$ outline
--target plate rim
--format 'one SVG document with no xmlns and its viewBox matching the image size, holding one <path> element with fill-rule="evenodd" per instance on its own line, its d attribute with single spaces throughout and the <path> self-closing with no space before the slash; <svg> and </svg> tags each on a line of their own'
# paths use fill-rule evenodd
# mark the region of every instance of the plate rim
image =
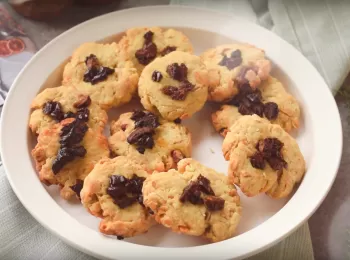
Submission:
<svg viewBox="0 0 350 260">
<path fill-rule="evenodd" d="M 331 98 L 330 101 L 336 113 L 334 120 L 336 124 L 334 130 L 338 135 L 336 139 L 338 151 L 334 151 L 335 157 L 333 166 L 333 173 L 326 188 L 320 193 L 322 193 L 313 207 L 306 215 L 304 214 L 302 221 L 292 227 L 288 227 L 286 232 L 277 236 L 273 241 L 266 241 L 257 245 L 252 250 L 246 249 L 237 254 L 232 253 L 238 258 L 251 256 L 275 244 L 290 234 L 306 221 L 316 210 L 320 205 L 327 195 L 336 177 L 341 160 L 343 140 L 341 122 L 339 112 L 335 101 L 330 90 L 322 77 L 309 61 L 290 44 L 270 31 L 254 23 L 233 17 L 233 15 L 227 14 L 217 11 L 201 8 L 182 6 L 149 6 L 132 8 L 119 10 L 93 18 L 75 26 L 56 37 L 39 50 L 20 72 L 16 78 L 5 102 L 2 113 L 0 133 L 1 137 L 1 151 L 5 172 L 13 190 L 23 205 L 37 221 L 43 225 L 47 229 L 71 245 L 88 254 L 113 260 L 112 251 L 106 251 L 106 254 L 97 249 L 93 242 L 84 241 L 84 243 L 72 241 L 72 235 L 69 239 L 61 234 L 73 232 L 65 229 L 60 231 L 55 227 L 49 226 L 47 221 L 41 218 L 33 209 L 29 208 L 28 202 L 16 185 L 8 168 L 9 163 L 6 149 L 2 141 L 6 139 L 4 132 L 6 120 L 10 112 L 8 108 L 14 92 L 20 84 L 18 83 L 27 69 L 34 64 L 36 60 L 41 58 L 46 51 L 65 37 L 82 28 L 87 25 L 95 23 L 122 13 L 132 13 L 160 10 L 170 13 L 174 12 L 174 9 L 180 9 L 184 11 L 200 12 L 215 16 L 219 15 L 229 22 L 236 22 L 246 24 L 259 30 L 268 36 L 279 40 L 289 50 L 297 54 L 309 68 L 323 83 L 326 88 L 321 90 L 326 91 Z M 141 248 L 141 252 L 135 252 L 140 257 L 146 254 L 160 258 L 171 255 L 175 257 L 184 257 L 190 254 L 203 257 L 207 257 L 215 254 L 216 257 L 226 258 L 232 256 L 229 249 L 230 239 L 218 243 L 186 248 L 153 247 L 113 241 L 115 247 L 121 245 L 124 249 L 118 256 L 127 258 L 131 256 L 126 252 L 125 248 L 130 249 Z M 260 225 L 237 237 L 245 237 L 249 233 L 264 225 L 281 212 L 281 210 L 272 217 Z M 102 248 L 109 249 L 111 239 L 106 239 L 102 238 L 103 242 L 107 244 Z M 75 234 L 74 238 L 79 238 L 84 239 L 84 235 L 79 235 Z M 207 252 L 201 252 L 204 246 Z M 83 230 L 88 227 L 81 228 L 79 225 L 79 229 Z M 240 242 L 250 242 L 245 239 Z M 98 232 L 93 231 L 96 233 L 95 238 L 98 236 Z M 211 250 L 209 255 L 208 250 Z M 181 26 L 179 22 L 178 26 Z"/>
</svg>

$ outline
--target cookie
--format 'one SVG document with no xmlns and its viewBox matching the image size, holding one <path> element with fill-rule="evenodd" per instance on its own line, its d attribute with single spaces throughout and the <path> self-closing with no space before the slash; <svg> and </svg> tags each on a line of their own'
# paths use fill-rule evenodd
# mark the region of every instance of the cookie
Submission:
<svg viewBox="0 0 350 260">
<path fill-rule="evenodd" d="M 47 185 L 59 185 L 61 197 L 67 200 L 80 193 L 84 179 L 94 167 L 95 164 L 101 159 L 109 156 L 109 151 L 107 139 L 102 135 L 101 131 L 97 131 L 89 128 L 85 122 L 81 120 L 73 118 L 68 118 L 43 130 L 38 136 L 38 143 L 32 151 L 32 155 L 39 173 L 40 180 Z"/>
<path fill-rule="evenodd" d="M 192 53 L 193 52 L 193 48 L 189 40 L 182 32 L 172 29 L 162 29 L 158 27 L 153 27 L 149 28 L 144 27 L 140 28 L 133 28 L 126 31 L 126 35 L 122 38 L 118 44 L 120 50 L 119 59 L 121 63 L 130 61 L 140 74 L 145 66 L 151 62 L 157 57 L 162 57 L 173 51 L 180 51 Z"/>
<path fill-rule="evenodd" d="M 225 136 L 230 126 L 244 115 L 257 114 L 269 120 L 271 123 L 280 125 L 285 131 L 289 132 L 295 129 L 299 128 L 300 114 L 300 108 L 297 100 L 287 92 L 280 81 L 272 77 L 268 77 L 268 79 L 260 84 L 259 89 L 253 90 L 247 85 L 240 87 L 240 94 L 235 97 L 230 103 L 234 105 L 222 105 L 220 109 L 212 114 L 212 122 L 214 127 L 221 135 Z"/>
<path fill-rule="evenodd" d="M 147 111 L 135 111 L 127 113 L 121 115 L 117 121 L 111 123 L 111 135 L 109 139 L 109 145 L 112 152 L 117 156 L 123 155 L 133 159 L 145 170 L 150 173 L 154 171 L 166 171 L 172 168 L 176 168 L 179 160 L 191 156 L 192 141 L 191 140 L 191 134 L 185 126 L 167 121 Z"/>
<path fill-rule="evenodd" d="M 244 194 L 250 197 L 262 193 L 266 193 L 273 198 L 280 198 L 287 197 L 292 191 L 294 186 L 301 181 L 306 169 L 304 158 L 295 139 L 292 137 L 277 124 L 272 124 L 267 120 L 256 115 L 244 116 L 239 119 L 232 125 L 223 142 L 222 150 L 225 158 L 229 163 L 228 174 L 230 182 L 239 186 Z"/>
<path fill-rule="evenodd" d="M 174 51 L 163 57 L 156 59 L 145 67 L 140 77 L 138 92 L 141 99 L 141 102 L 146 109 L 152 112 L 160 115 L 164 118 L 170 121 L 177 119 L 183 119 L 191 117 L 194 113 L 200 110 L 204 105 L 207 99 L 208 91 L 208 73 L 204 65 L 197 56 L 184 52 Z"/>
<path fill-rule="evenodd" d="M 85 208 L 93 215 L 102 219 L 99 226 L 100 232 L 109 235 L 116 235 L 120 239 L 127 237 L 131 237 L 146 232 L 154 223 L 153 218 L 143 204 L 142 189 L 142 184 L 147 176 L 147 172 L 143 170 L 141 166 L 125 157 L 121 156 L 113 159 L 106 158 L 99 161 L 89 175 L 85 179 L 83 188 L 81 191 L 81 201 Z"/>
<path fill-rule="evenodd" d="M 208 100 L 219 102 L 223 102 L 228 100 L 235 96 L 238 92 L 238 85 L 241 84 L 248 83 L 251 87 L 255 88 L 260 85 L 261 81 L 266 79 L 269 76 L 271 68 L 271 62 L 265 58 L 265 53 L 263 50 L 248 44 L 240 44 L 231 44 L 221 45 L 215 48 L 210 49 L 204 52 L 200 57 L 208 69 L 209 73 L 209 93 Z"/>
<path fill-rule="evenodd" d="M 144 204 L 153 212 L 157 222 L 171 229 L 175 232 L 196 236 L 204 237 L 214 242 L 227 239 L 233 236 L 241 216 L 241 211 L 240 200 L 235 189 L 234 185 L 228 184 L 226 176 L 202 165 L 198 162 L 190 158 L 180 160 L 178 167 L 178 171 L 173 169 L 167 172 L 155 173 L 149 176 L 145 181 L 143 187 Z"/>
<path fill-rule="evenodd" d="M 55 88 L 49 88 L 38 94 L 31 104 L 32 112 L 30 117 L 29 126 L 33 133 L 38 134 L 45 129 L 52 127 L 52 125 L 57 123 L 68 117 L 73 117 L 82 116 L 84 111 L 85 113 L 88 108 L 89 117 L 87 123 L 89 127 L 95 130 L 103 130 L 107 122 L 108 118 L 106 112 L 93 102 L 88 95 L 83 94 L 73 87 L 59 87 Z"/>
<path fill-rule="evenodd" d="M 128 102 L 136 92 L 138 80 L 138 74 L 135 68 L 132 68 L 132 64 L 124 61 L 122 66 L 118 63 L 119 51 L 116 43 L 109 44 L 89 43 L 84 43 L 74 51 L 69 63 L 65 66 L 63 74 L 63 86 L 73 86 L 83 93 L 90 96 L 90 98 L 104 109 L 108 109 L 115 106 L 119 106 Z"/>
</svg>

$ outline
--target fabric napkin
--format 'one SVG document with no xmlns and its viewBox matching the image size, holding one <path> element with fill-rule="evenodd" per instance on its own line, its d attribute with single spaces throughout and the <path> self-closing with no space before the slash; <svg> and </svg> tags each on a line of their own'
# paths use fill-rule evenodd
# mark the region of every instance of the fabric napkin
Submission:
<svg viewBox="0 0 350 260">
<path fill-rule="evenodd" d="M 321 73 L 332 90 L 337 90 L 349 71 L 350 33 L 346 33 L 346 28 L 350 28 L 350 21 L 346 12 L 350 7 L 350 0 L 311 0 L 307 1 L 299 0 L 252 0 L 248 1 L 240 0 L 200 1 L 190 0 L 186 1 L 172 0 L 171 4 L 191 5 L 201 7 L 205 7 L 226 12 L 259 24 L 275 32 L 295 46 L 308 58 Z M 58 238 L 50 233 L 35 220 L 23 207 L 12 191 L 0 162 L 0 260 L 35 260 L 39 259 L 50 260 L 91 260 L 95 259 L 67 245 Z M 306 223 L 290 236 L 275 246 L 249 259 L 254 260 L 260 259 L 264 260 L 273 259 L 281 260 L 304 259 L 309 260 L 313 259 L 313 252 L 309 229 Z M 136 6 L 138 1 L 119 0 L 122 2 L 131 2 L 130 6 Z"/>
</svg>

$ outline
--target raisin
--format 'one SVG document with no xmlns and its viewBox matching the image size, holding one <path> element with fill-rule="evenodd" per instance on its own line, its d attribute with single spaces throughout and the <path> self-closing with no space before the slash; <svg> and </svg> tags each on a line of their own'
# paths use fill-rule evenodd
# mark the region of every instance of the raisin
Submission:
<svg viewBox="0 0 350 260">
<path fill-rule="evenodd" d="M 253 112 L 249 109 L 250 108 L 244 105 L 245 104 L 240 104 L 238 108 L 238 112 L 243 115 L 251 115 L 252 113 Z"/>
<path fill-rule="evenodd" d="M 81 108 L 88 107 L 91 103 L 91 98 L 88 96 L 84 96 L 86 95 L 82 96 L 81 96 L 79 100 L 74 103 L 73 106 L 76 108 Z"/>
<path fill-rule="evenodd" d="M 194 84 L 193 86 L 190 82 L 186 81 L 187 82 L 182 82 L 179 87 L 170 86 L 166 86 L 162 88 L 162 92 L 166 95 L 170 96 L 173 100 L 177 100 L 180 101 L 185 100 L 189 92 L 193 90 L 194 88 Z"/>
<path fill-rule="evenodd" d="M 149 31 L 145 33 L 143 37 L 145 41 L 145 43 L 149 43 L 152 42 L 154 33 L 151 31 Z"/>
<path fill-rule="evenodd" d="M 156 70 L 152 73 L 152 80 L 155 82 L 159 82 L 161 81 L 163 77 L 161 73 L 162 72 L 160 72 Z"/>
<path fill-rule="evenodd" d="M 68 163 L 74 160 L 75 157 L 71 148 L 64 147 L 60 149 L 59 149 L 58 153 L 56 157 L 53 162 L 52 166 L 52 170 L 54 174 L 56 174 Z"/>
<path fill-rule="evenodd" d="M 261 103 L 261 94 L 260 90 L 256 89 L 258 90 L 256 90 L 253 92 L 246 95 L 246 97 L 250 102 L 255 103 Z"/>
<path fill-rule="evenodd" d="M 71 118 L 76 118 L 76 114 L 74 114 L 74 113 L 70 111 L 64 114 L 64 119 Z"/>
<path fill-rule="evenodd" d="M 90 69 L 94 67 L 99 67 L 100 65 L 98 60 L 96 56 L 97 55 L 91 54 L 90 55 L 86 57 L 85 62 L 86 65 L 88 69 Z"/>
<path fill-rule="evenodd" d="M 187 76 L 188 70 L 187 66 L 183 63 L 182 63 L 179 65 L 178 63 L 174 63 L 169 65 L 168 65 L 166 70 L 170 77 L 173 78 L 173 79 L 181 82 L 187 80 Z"/>
<path fill-rule="evenodd" d="M 177 150 L 173 150 L 172 152 L 171 150 L 171 157 L 172 157 L 175 164 L 176 164 L 181 160 L 184 158 L 185 158 L 183 154 L 182 155 L 181 151 Z"/>
<path fill-rule="evenodd" d="M 174 46 L 168 46 L 164 48 L 160 53 L 161 56 L 164 56 L 176 50 L 178 48 Z"/>
<path fill-rule="evenodd" d="M 112 197 L 113 201 L 117 205 L 122 209 L 123 209 L 137 202 L 143 206 L 142 186 L 145 179 L 134 174 L 132 178 L 129 179 L 121 175 L 114 175 L 110 176 L 110 183 L 107 189 L 107 194 Z"/>
<path fill-rule="evenodd" d="M 281 158 L 277 157 L 270 157 L 266 159 L 269 164 L 271 168 L 277 171 L 283 170 L 282 169 L 287 167 L 287 164 L 285 160 Z"/>
<path fill-rule="evenodd" d="M 251 158 L 251 162 L 252 166 L 256 168 L 263 169 L 265 166 L 265 160 L 267 161 L 271 168 L 277 171 L 281 171 L 283 168 L 287 168 L 288 164 L 287 163 L 283 158 L 282 152 L 281 149 L 282 149 L 284 145 L 281 141 L 276 138 L 266 138 L 262 140 L 259 140 L 255 148 L 259 151 L 252 157 Z"/>
<path fill-rule="evenodd" d="M 84 107 L 77 110 L 76 118 L 83 121 L 87 122 L 89 119 L 89 115 L 90 113 L 88 108 Z"/>
<path fill-rule="evenodd" d="M 178 118 L 174 120 L 174 123 L 179 124 L 181 124 L 182 120 L 179 118 Z"/>
<path fill-rule="evenodd" d="M 119 240 L 123 240 L 125 238 L 122 236 L 117 236 L 118 241 Z"/>
<path fill-rule="evenodd" d="M 135 121 L 135 128 L 145 127 L 149 127 L 156 128 L 160 125 L 158 119 L 158 117 L 152 113 L 150 112 L 146 112 L 148 113 L 145 113 L 144 117 L 140 118 Z"/>
<path fill-rule="evenodd" d="M 60 121 L 64 119 L 64 114 L 62 110 L 61 104 L 59 102 L 51 101 L 47 101 L 43 106 L 43 113 L 50 116 L 55 120 L 59 122 Z"/>
<path fill-rule="evenodd" d="M 250 157 L 250 161 L 253 167 L 259 169 L 263 169 L 265 168 L 265 164 L 264 157 L 261 152 L 257 152 L 252 156 Z"/>
<path fill-rule="evenodd" d="M 201 175 L 199 175 L 196 181 L 191 181 L 189 185 L 185 187 L 181 196 L 180 197 L 180 202 L 184 203 L 185 202 L 187 201 L 195 205 L 200 205 L 204 203 L 205 203 L 205 199 L 202 198 L 201 195 L 202 192 L 208 195 L 210 195 L 215 196 L 214 192 L 210 186 L 210 182 L 208 179 Z"/>
<path fill-rule="evenodd" d="M 80 193 L 83 187 L 83 182 L 84 184 L 83 180 L 77 179 L 76 182 L 77 183 L 69 187 L 76 193 L 76 194 L 79 199 L 80 199 Z"/>
<path fill-rule="evenodd" d="M 142 154 L 143 154 L 146 148 L 151 149 L 153 148 L 154 144 L 153 136 L 151 136 L 155 133 L 153 128 L 151 127 L 140 127 L 142 128 L 137 128 L 128 136 L 127 140 L 129 144 L 133 144 L 137 146 L 137 150 Z"/>
<path fill-rule="evenodd" d="M 263 117 L 264 107 L 263 103 L 255 103 L 257 104 L 253 104 L 253 106 L 251 108 L 252 113 L 257 115 L 261 117 Z"/>
<path fill-rule="evenodd" d="M 97 58 L 94 54 L 90 54 L 85 60 L 85 63 L 87 67 L 87 71 L 84 73 L 83 80 L 92 84 L 93 85 L 101 81 L 105 80 L 108 76 L 109 75 L 114 73 L 114 69 L 113 69 L 106 67 L 101 66 Z"/>
<path fill-rule="evenodd" d="M 197 181 L 200 186 L 202 192 L 208 195 L 212 195 L 215 196 L 214 192 L 210 186 L 210 181 L 208 179 L 201 175 L 199 175 L 197 179 Z"/>
<path fill-rule="evenodd" d="M 134 110 L 132 115 L 131 118 L 131 119 L 135 121 L 145 116 L 145 112 L 141 110 Z"/>
<path fill-rule="evenodd" d="M 157 54 L 157 46 L 153 43 L 151 42 L 144 45 L 143 48 L 136 51 L 135 56 L 140 64 L 145 65 L 149 64 L 156 56 Z"/>
<path fill-rule="evenodd" d="M 239 50 L 235 50 L 237 51 L 232 52 L 230 58 L 225 55 L 224 55 L 222 60 L 220 61 L 218 65 L 227 67 L 230 70 L 234 69 L 236 67 L 240 66 L 242 62 L 241 51 Z"/>
<path fill-rule="evenodd" d="M 273 120 L 277 118 L 279 112 L 278 105 L 275 103 L 273 102 L 269 102 L 264 104 L 264 113 L 266 118 L 270 120 Z"/>
<path fill-rule="evenodd" d="M 218 211 L 223 209 L 224 208 L 225 200 L 219 197 L 213 196 L 208 196 L 204 198 L 204 204 L 209 211 Z"/>
<path fill-rule="evenodd" d="M 258 148 L 257 148 L 264 156 L 265 157 L 278 156 L 279 153 L 283 146 L 283 143 L 276 138 L 265 138 L 264 140 L 260 140 L 258 143 Z"/>
<path fill-rule="evenodd" d="M 122 124 L 121 126 L 121 130 L 124 131 L 126 130 L 128 125 L 126 124 Z"/>
<path fill-rule="evenodd" d="M 82 141 L 85 134 L 88 129 L 87 125 L 82 121 L 78 120 L 74 120 L 73 122 L 63 127 L 61 131 L 60 136 L 61 137 L 60 142 L 61 146 L 72 146 Z"/>
</svg>

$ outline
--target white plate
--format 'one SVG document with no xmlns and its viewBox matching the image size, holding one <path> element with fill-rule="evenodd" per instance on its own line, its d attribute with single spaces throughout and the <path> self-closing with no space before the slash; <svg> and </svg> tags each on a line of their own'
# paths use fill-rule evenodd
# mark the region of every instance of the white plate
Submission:
<svg viewBox="0 0 350 260">
<path fill-rule="evenodd" d="M 52 41 L 36 54 L 19 75 L 14 83 L 6 101 L 2 116 L 1 135 L 2 142 L 1 151 L 8 178 L 16 194 L 28 211 L 42 224 L 70 244 L 87 253 L 100 257 L 111 259 L 136 259 L 140 258 L 161 259 L 186 259 L 190 258 L 211 259 L 243 258 L 267 248 L 288 235 L 310 217 L 326 196 L 335 178 L 340 160 L 342 147 L 342 136 L 340 119 L 336 105 L 329 89 L 314 67 L 297 51 L 290 45 L 272 33 L 252 23 L 234 19 L 233 17 L 211 11 L 184 7 L 167 7 L 163 6 L 129 9 L 105 15 L 86 22 L 66 32 Z M 236 41 L 248 42 L 264 49 L 274 65 L 273 74 L 288 86 L 289 91 L 294 94 L 301 103 L 302 111 L 302 126 L 296 138 L 306 159 L 308 168 L 305 178 L 293 196 L 288 200 L 273 200 L 264 195 L 248 199 L 242 195 L 243 215 L 236 237 L 219 243 L 209 244 L 198 238 L 174 234 L 160 227 L 156 227 L 147 234 L 127 241 L 121 241 L 99 234 L 97 228 L 98 220 L 91 216 L 78 204 L 67 203 L 58 197 L 57 187 L 46 188 L 39 181 L 29 154 L 33 144 L 27 126 L 30 104 L 49 74 L 67 58 L 78 45 L 84 42 L 98 40 L 136 26 L 152 26 L 175 27 L 185 32 L 193 43 L 197 53 L 219 44 Z M 226 164 L 221 153 L 222 138 L 218 134 L 214 134 L 209 120 L 210 106 L 206 106 L 204 110 L 200 112 L 193 118 L 185 122 L 193 133 L 194 139 L 194 150 L 193 157 L 201 162 L 222 172 L 226 172 Z M 116 111 L 125 111 L 128 106 Z"/>
</svg>

